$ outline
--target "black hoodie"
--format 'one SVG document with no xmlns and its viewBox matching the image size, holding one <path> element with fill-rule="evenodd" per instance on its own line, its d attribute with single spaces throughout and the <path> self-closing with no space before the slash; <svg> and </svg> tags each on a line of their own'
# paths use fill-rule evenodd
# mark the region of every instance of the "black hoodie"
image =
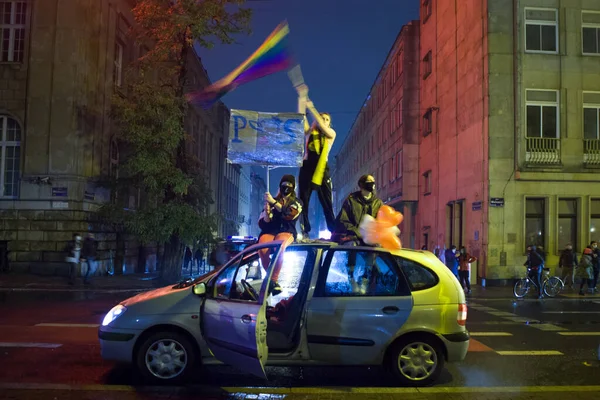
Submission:
<svg viewBox="0 0 600 400">
<path fill-rule="evenodd" d="M 382 201 L 373 194 L 369 200 L 365 199 L 360 190 L 349 195 L 344 202 L 341 210 L 336 219 L 336 229 L 332 236 L 333 241 L 342 241 L 362 239 L 360 234 L 359 227 L 362 218 L 367 214 L 375 218 L 380 208 L 383 204 Z"/>
</svg>

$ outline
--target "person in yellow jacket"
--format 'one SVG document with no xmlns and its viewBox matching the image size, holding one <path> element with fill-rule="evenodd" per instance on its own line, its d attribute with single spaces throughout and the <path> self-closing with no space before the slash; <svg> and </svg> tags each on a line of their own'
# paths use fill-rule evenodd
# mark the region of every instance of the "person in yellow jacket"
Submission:
<svg viewBox="0 0 600 400">
<path fill-rule="evenodd" d="M 336 137 L 336 132 L 331 126 L 331 116 L 327 113 L 321 113 L 317 111 L 313 103 L 308 97 L 308 87 L 303 84 L 296 88 L 299 95 L 299 113 L 306 114 L 307 108 L 315 121 L 310 125 L 305 117 L 304 123 L 305 139 L 305 151 L 303 164 L 299 172 L 299 197 L 302 202 L 304 210 L 300 217 L 301 230 L 303 238 L 307 239 L 311 229 L 308 208 L 312 192 L 316 191 L 323 210 L 327 226 L 330 232 L 335 232 L 335 215 L 333 209 L 332 186 L 328 163 L 328 156 Z"/>
</svg>

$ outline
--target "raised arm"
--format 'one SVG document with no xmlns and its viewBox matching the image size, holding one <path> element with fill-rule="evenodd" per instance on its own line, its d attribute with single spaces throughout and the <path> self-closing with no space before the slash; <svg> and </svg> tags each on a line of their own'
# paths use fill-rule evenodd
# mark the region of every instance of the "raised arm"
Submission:
<svg viewBox="0 0 600 400">
<path fill-rule="evenodd" d="M 324 121 L 320 114 L 316 109 L 312 101 L 308 100 L 306 105 L 308 109 L 315 119 L 320 129 L 327 138 L 331 139 L 335 139 L 336 135 L 336 131 L 327 126 Z"/>
<path fill-rule="evenodd" d="M 303 114 L 304 116 L 304 131 L 306 135 L 310 130 L 310 126 L 307 119 L 306 115 L 306 111 L 308 98 L 308 87 L 304 84 L 295 87 L 298 93 L 298 113 Z"/>
</svg>

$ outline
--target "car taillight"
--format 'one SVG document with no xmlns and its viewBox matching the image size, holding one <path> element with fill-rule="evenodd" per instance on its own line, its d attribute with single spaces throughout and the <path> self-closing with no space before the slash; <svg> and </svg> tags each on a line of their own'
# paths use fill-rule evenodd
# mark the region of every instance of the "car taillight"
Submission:
<svg viewBox="0 0 600 400">
<path fill-rule="evenodd" d="M 465 326 L 467 318 L 467 305 L 463 303 L 458 305 L 457 323 L 462 326 Z"/>
</svg>

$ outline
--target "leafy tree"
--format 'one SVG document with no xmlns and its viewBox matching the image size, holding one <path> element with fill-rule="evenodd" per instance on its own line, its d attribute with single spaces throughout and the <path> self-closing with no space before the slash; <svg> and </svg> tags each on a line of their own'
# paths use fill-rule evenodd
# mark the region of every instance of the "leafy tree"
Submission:
<svg viewBox="0 0 600 400">
<path fill-rule="evenodd" d="M 243 7 L 244 0 L 138 0 L 132 10 L 136 23 L 132 31 L 137 43 L 146 47 L 148 51 L 131 65 L 127 74 L 127 96 L 114 95 L 113 116 L 126 154 L 122 176 L 114 183 L 117 188 L 134 187 L 141 189 L 143 201 L 135 212 L 130 212 L 114 204 L 107 204 L 101 212 L 110 222 L 123 228 L 144 243 L 155 242 L 164 244 L 164 253 L 161 263 L 161 274 L 164 281 L 173 281 L 180 278 L 182 258 L 185 244 L 197 240 L 208 244 L 216 228 L 217 216 L 209 214 L 208 210 L 212 200 L 204 178 L 209 171 L 197 160 L 186 151 L 186 143 L 190 138 L 185 131 L 185 121 L 188 105 L 185 98 L 188 59 L 196 56 L 192 47 L 196 44 L 209 48 L 217 42 L 232 43 L 234 34 L 249 33 L 251 10 Z"/>
</svg>

